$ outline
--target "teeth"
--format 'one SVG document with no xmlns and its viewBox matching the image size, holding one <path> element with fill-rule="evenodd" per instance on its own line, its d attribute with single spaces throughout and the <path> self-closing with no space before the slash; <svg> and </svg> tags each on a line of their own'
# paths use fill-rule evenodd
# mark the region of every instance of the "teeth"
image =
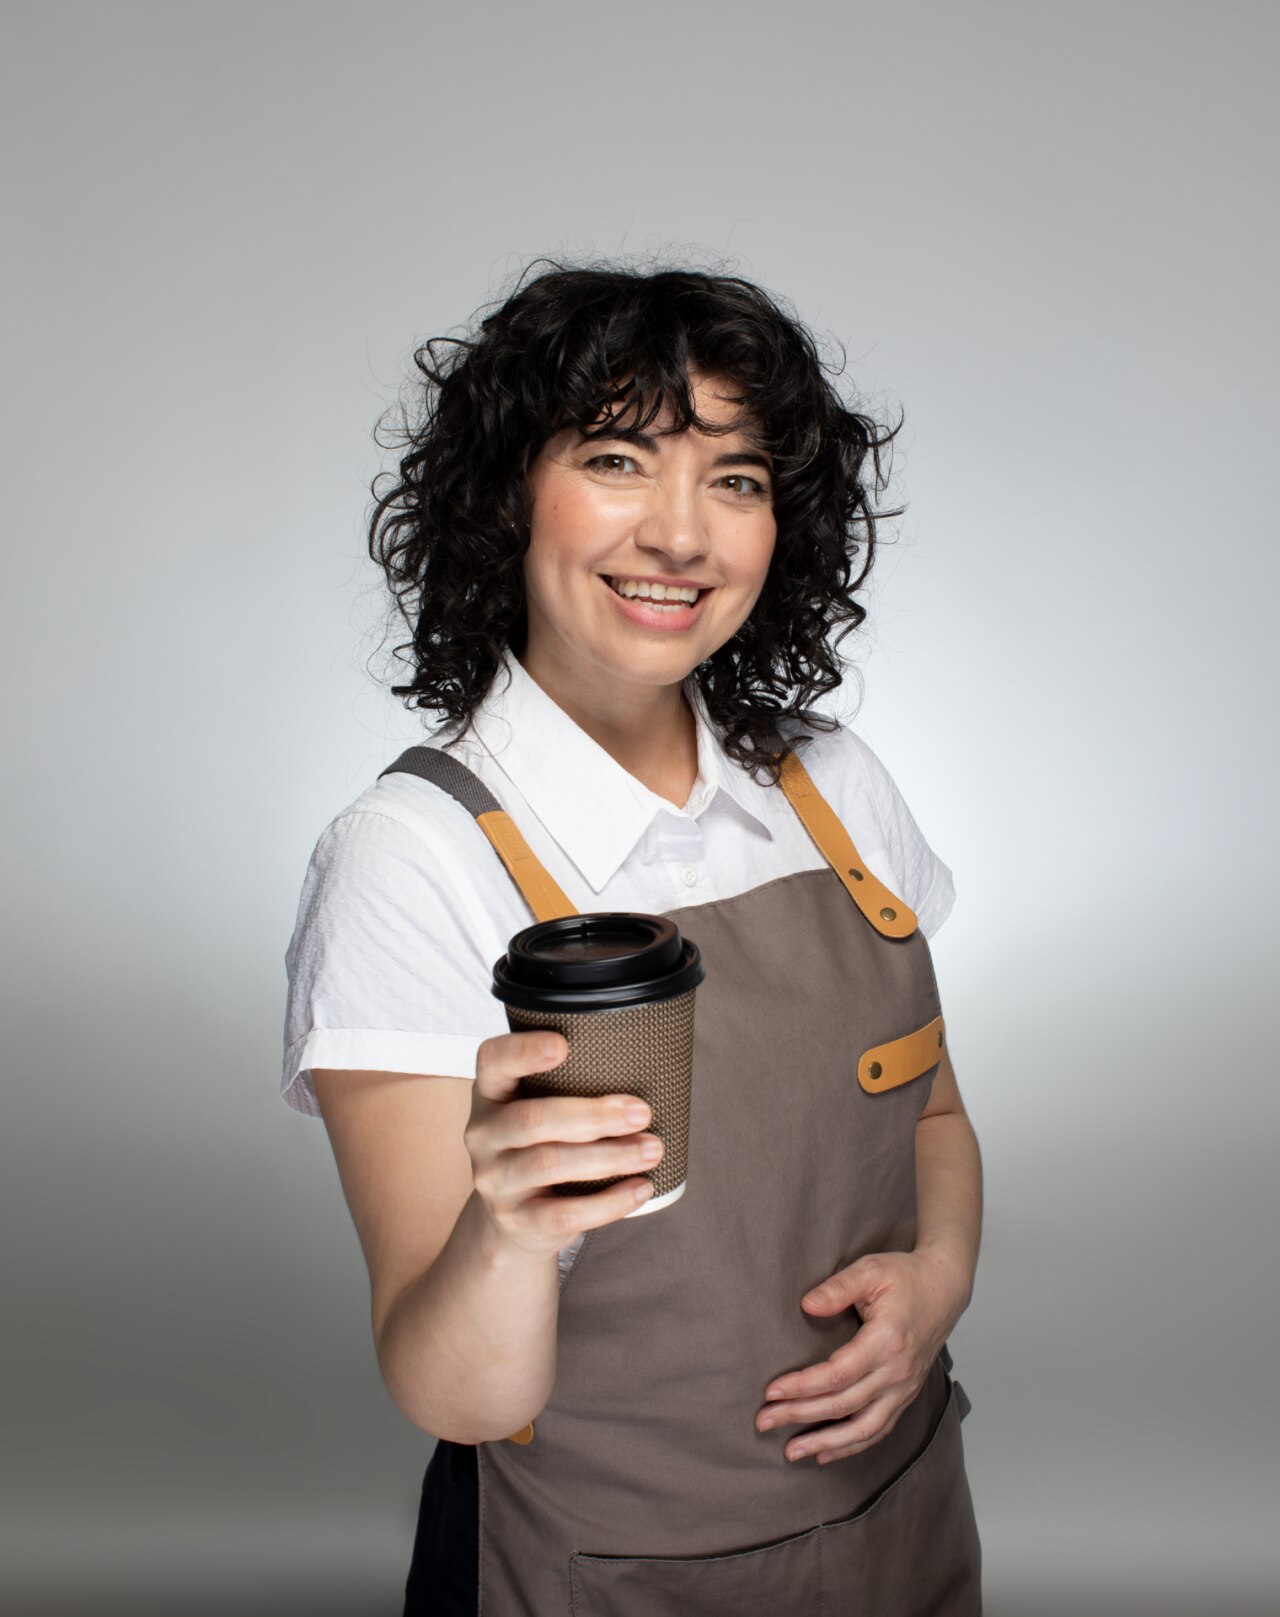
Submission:
<svg viewBox="0 0 1280 1617">
<path fill-rule="evenodd" d="M 616 592 L 629 598 L 639 597 L 661 602 L 665 600 L 686 602 L 692 604 L 697 601 L 699 592 L 694 588 L 684 588 L 659 584 L 640 583 L 630 580 L 620 583 L 610 577 L 609 582 Z"/>
</svg>

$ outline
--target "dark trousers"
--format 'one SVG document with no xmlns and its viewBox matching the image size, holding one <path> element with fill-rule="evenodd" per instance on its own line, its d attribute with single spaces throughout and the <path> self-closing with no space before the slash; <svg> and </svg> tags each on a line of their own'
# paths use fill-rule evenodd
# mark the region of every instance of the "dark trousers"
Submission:
<svg viewBox="0 0 1280 1617">
<path fill-rule="evenodd" d="M 478 1495 L 475 1447 L 439 1440 L 425 1471 L 411 1564 L 406 1585 L 404 1617 L 476 1617 L 478 1597 Z"/>
</svg>

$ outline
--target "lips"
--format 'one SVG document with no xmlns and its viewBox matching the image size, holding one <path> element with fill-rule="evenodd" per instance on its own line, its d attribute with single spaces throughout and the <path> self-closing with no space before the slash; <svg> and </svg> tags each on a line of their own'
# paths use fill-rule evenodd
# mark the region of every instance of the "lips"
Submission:
<svg viewBox="0 0 1280 1617">
<path fill-rule="evenodd" d="M 599 575 L 604 587 L 621 612 L 634 624 L 643 627 L 671 632 L 689 628 L 699 620 L 706 598 L 711 592 L 710 588 L 701 590 L 695 603 L 689 604 L 683 603 L 676 607 L 661 604 L 655 605 L 640 597 L 627 598 L 619 594 L 605 575 Z"/>
</svg>

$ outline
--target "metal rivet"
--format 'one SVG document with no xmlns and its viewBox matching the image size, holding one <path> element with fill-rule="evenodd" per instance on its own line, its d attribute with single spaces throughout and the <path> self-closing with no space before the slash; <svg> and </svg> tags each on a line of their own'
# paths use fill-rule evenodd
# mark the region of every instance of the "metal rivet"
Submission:
<svg viewBox="0 0 1280 1617">
<path fill-rule="evenodd" d="M 885 907 L 880 910 L 881 917 L 888 921 L 893 921 L 897 916 L 897 911 L 890 907 Z"/>
<path fill-rule="evenodd" d="M 872 1062 L 868 1070 L 869 1076 L 872 1080 L 878 1080 L 882 1073 L 882 1065 L 878 1062 Z"/>
<path fill-rule="evenodd" d="M 852 867 L 849 871 L 849 875 L 856 880 L 861 881 L 864 879 L 864 873 L 860 870 Z"/>
</svg>

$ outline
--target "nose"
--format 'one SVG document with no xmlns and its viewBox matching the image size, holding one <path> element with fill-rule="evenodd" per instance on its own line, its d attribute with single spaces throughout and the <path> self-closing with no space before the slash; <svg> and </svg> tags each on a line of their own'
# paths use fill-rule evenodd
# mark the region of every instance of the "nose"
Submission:
<svg viewBox="0 0 1280 1617">
<path fill-rule="evenodd" d="M 696 484 L 658 480 L 637 527 L 635 538 L 638 548 L 670 559 L 673 564 L 672 571 L 677 570 L 706 553 L 710 543 L 707 520 L 698 500 Z"/>
</svg>

